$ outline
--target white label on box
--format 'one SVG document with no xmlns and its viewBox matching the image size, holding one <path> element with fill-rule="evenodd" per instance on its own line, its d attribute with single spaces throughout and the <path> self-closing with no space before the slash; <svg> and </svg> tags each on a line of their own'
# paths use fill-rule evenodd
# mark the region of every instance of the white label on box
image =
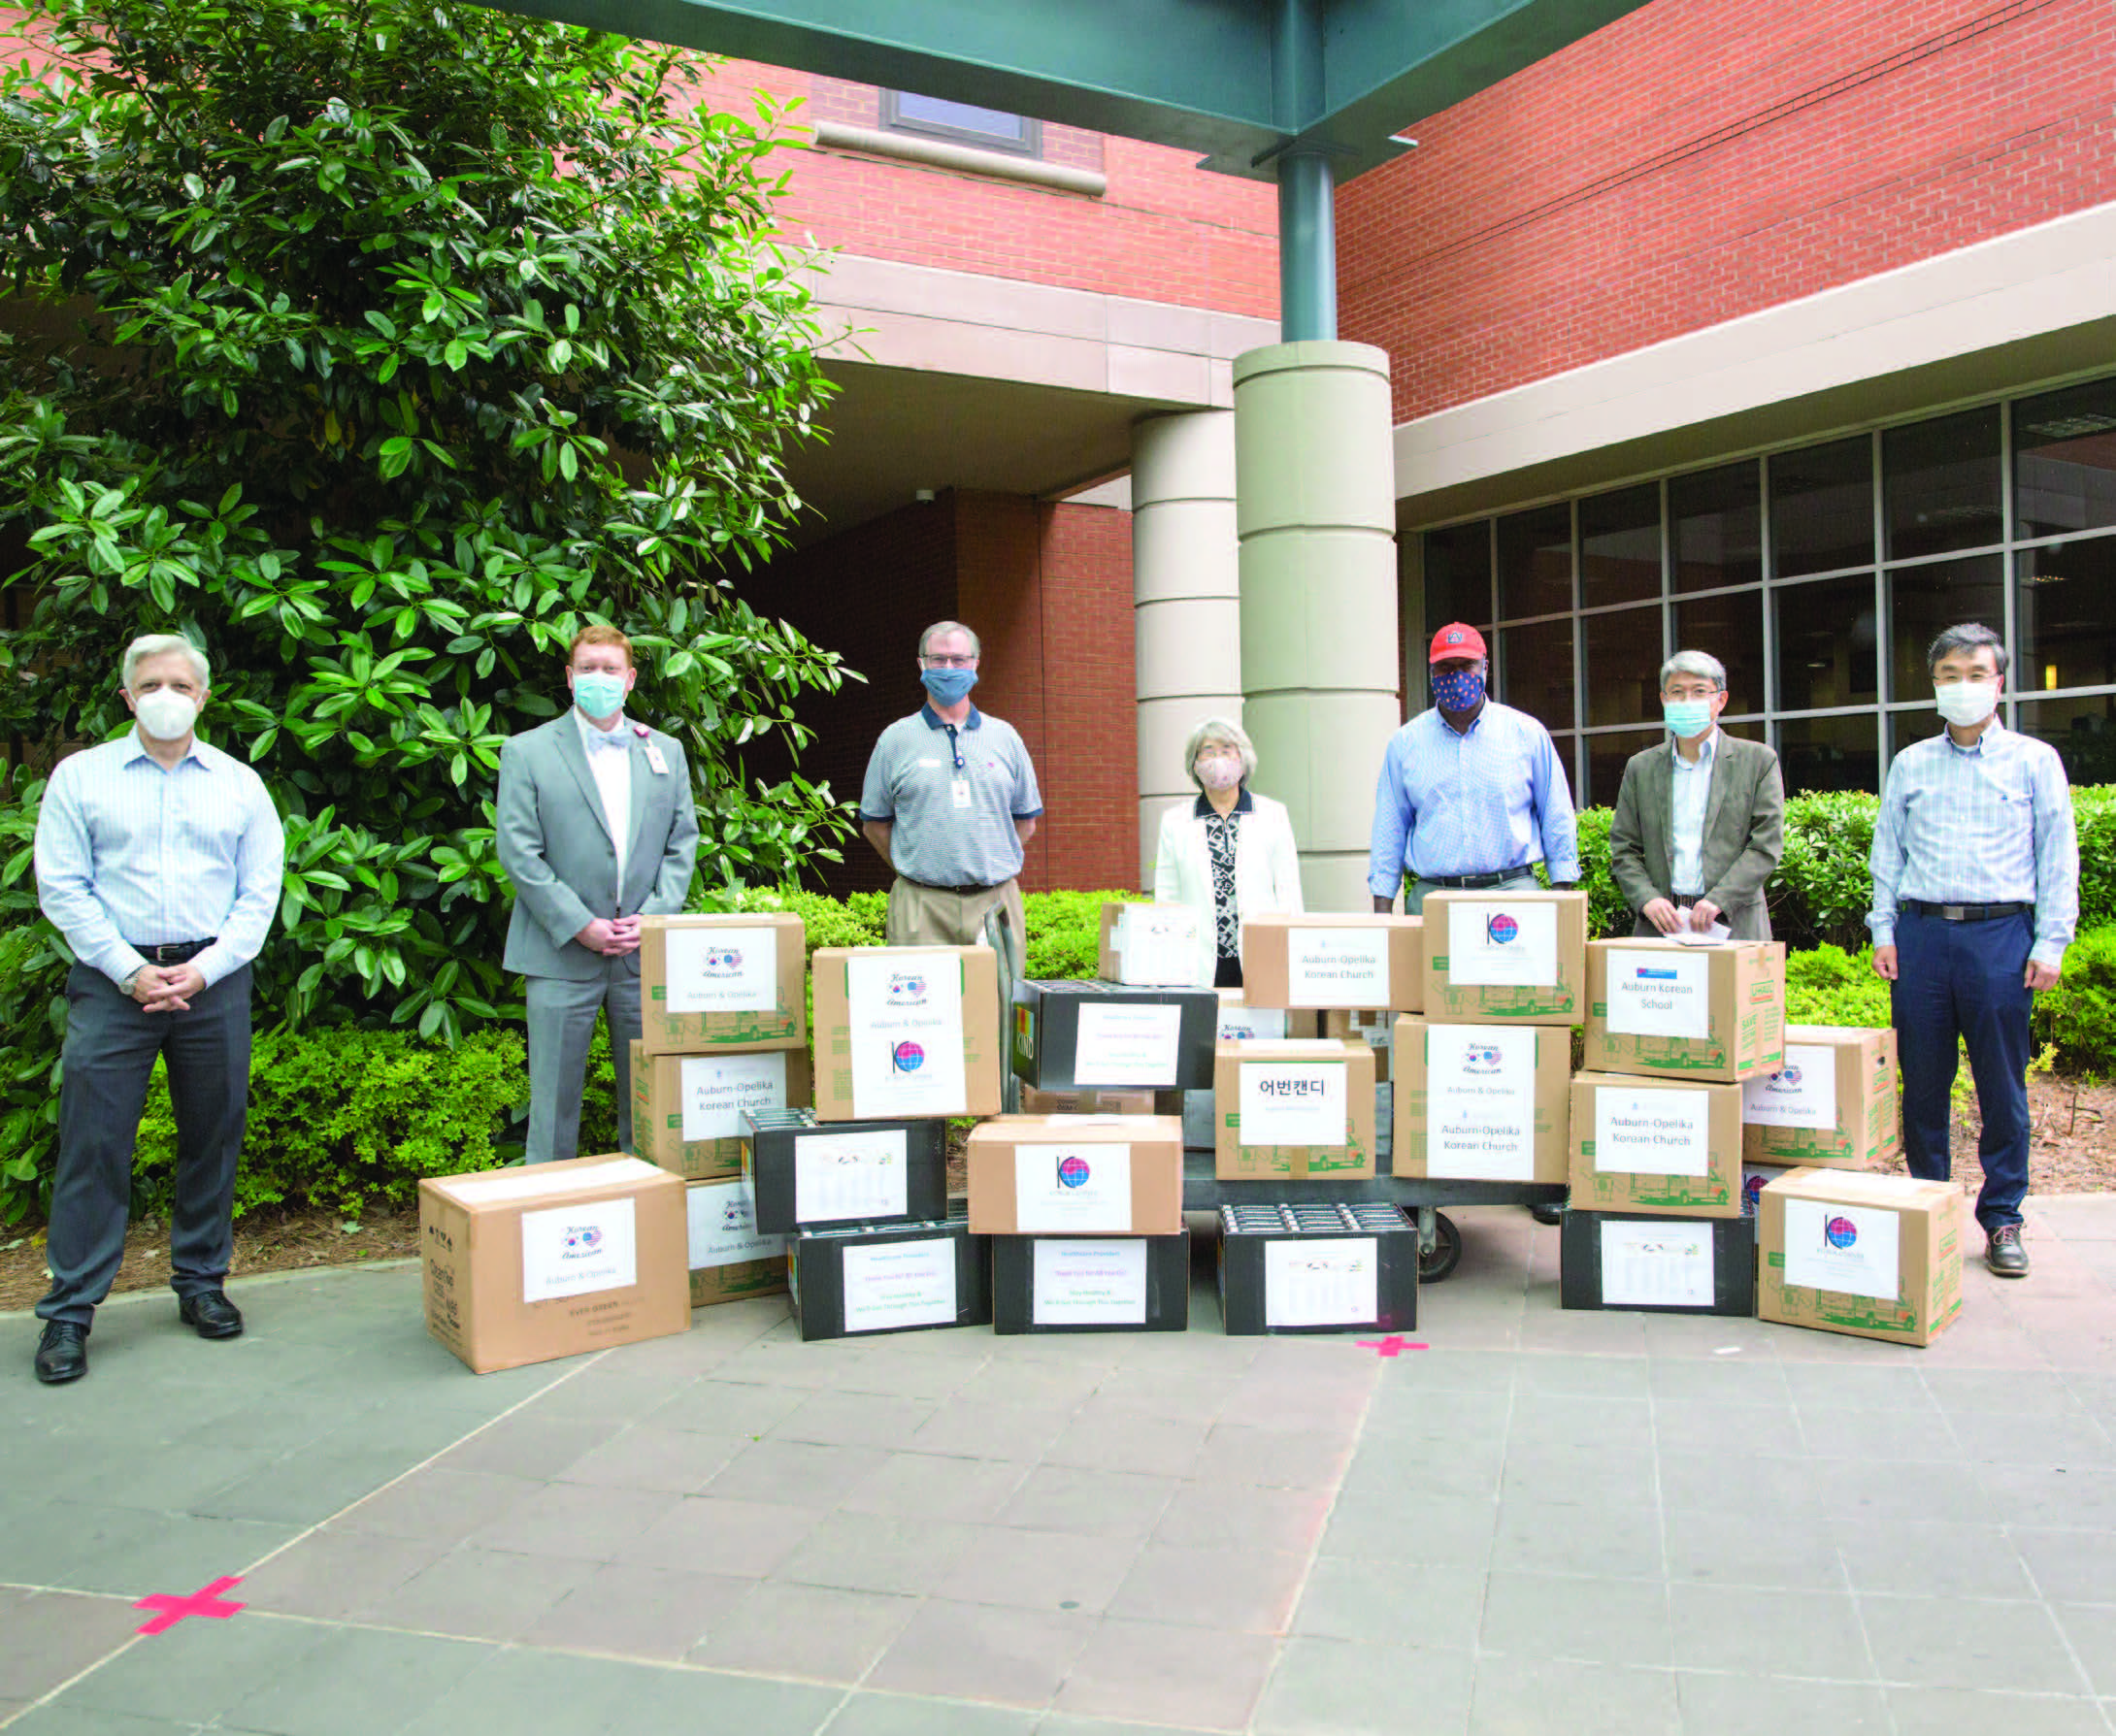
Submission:
<svg viewBox="0 0 2116 1736">
<path fill-rule="evenodd" d="M 1082 997 L 1078 1010 L 1074 1065 L 1075 1084 L 1084 1087 L 1174 1087 L 1176 1077 L 1182 1009 L 1179 1005 L 1108 1002 Z"/>
<path fill-rule="evenodd" d="M 1545 987 L 1555 985 L 1558 977 L 1557 904 L 1540 901 L 1523 901 L 1501 898 L 1468 902 L 1451 901 L 1447 904 L 1447 982 L 1454 987 L 1515 986 Z"/>
<path fill-rule="evenodd" d="M 527 1212 L 521 1218 L 523 1302 L 532 1303 L 633 1286 L 637 1283 L 636 1199 L 625 1197 L 572 1207 Z"/>
<path fill-rule="evenodd" d="M 714 926 L 706 928 L 675 927 L 663 932 L 667 980 L 663 1010 L 678 1014 L 777 1010 L 777 930 L 774 927 L 744 928 Z"/>
<path fill-rule="evenodd" d="M 788 1060 L 784 1051 L 767 1053 L 719 1056 L 688 1056 L 679 1058 L 682 1142 L 686 1143 L 739 1138 L 743 1132 L 743 1115 L 749 1110 L 786 1107 Z"/>
<path fill-rule="evenodd" d="M 1598 1171 L 1703 1177 L 1710 1173 L 1709 1094 L 1703 1092 L 1598 1086 L 1595 1091 L 1595 1166 Z"/>
<path fill-rule="evenodd" d="M 1273 1146 L 1343 1147 L 1348 1138 L 1347 1067 L 1340 1063 L 1245 1062 L 1239 1065 L 1239 1137 L 1243 1146 Z"/>
<path fill-rule="evenodd" d="M 1015 1151 L 1016 1233 L 1128 1233 L 1133 1229 L 1131 1145 L 1091 1143 L 1021 1145 Z"/>
<path fill-rule="evenodd" d="M 1296 925 L 1287 930 L 1289 1000 L 1299 1006 L 1334 1008 L 1387 1008 L 1390 1004 L 1389 950 L 1390 931 L 1387 927 L 1308 928 Z"/>
<path fill-rule="evenodd" d="M 1837 1125 L 1835 1097 L 1836 1051 L 1828 1045 L 1786 1044 L 1781 1072 L 1743 1082 L 1743 1120 L 1748 1125 L 1834 1130 Z"/>
<path fill-rule="evenodd" d="M 900 1128 L 875 1130 L 797 1134 L 793 1141 L 796 1222 L 809 1223 L 901 1217 L 908 1212 L 908 1131 Z"/>
<path fill-rule="evenodd" d="M 1604 1222 L 1601 1227 L 1602 1302 L 1608 1306 L 1711 1307 L 1715 1298 L 1714 1241 L 1709 1228 L 1670 1220 L 1658 1224 L 1627 1220 Z"/>
<path fill-rule="evenodd" d="M 957 1242 L 944 1236 L 866 1246 L 845 1245 L 843 1251 L 843 1329 L 847 1334 L 903 1327 L 952 1325 L 957 1317 Z"/>
<path fill-rule="evenodd" d="M 1612 949 L 1607 953 L 1607 1031 L 1613 1034 L 1703 1039 L 1710 1035 L 1709 959 L 1701 953 Z"/>
<path fill-rule="evenodd" d="M 953 956 L 910 957 L 879 949 L 869 953 L 854 952 L 846 962 L 853 1110 L 857 1119 L 884 1120 L 963 1114 L 968 1102 L 961 963 Z"/>
<path fill-rule="evenodd" d="M 1040 1239 L 1033 1241 L 1032 1323 L 1041 1326 L 1144 1325 L 1147 1309 L 1147 1240 L 1133 1238 L 1086 1240 Z"/>
<path fill-rule="evenodd" d="M 1219 1012 L 1218 1040 L 1285 1040 L 1288 1029 L 1288 1015 L 1286 1009 L 1257 1008 L 1223 1003 Z"/>
<path fill-rule="evenodd" d="M 717 1183 L 694 1184 L 687 1188 L 688 1268 L 697 1270 L 772 1259 L 784 1253 L 785 1236 L 756 1232 L 753 1204 L 745 1183 L 739 1179 Z"/>
<path fill-rule="evenodd" d="M 1901 1217 L 1894 1210 L 1789 1197 L 1785 1202 L 1784 1284 L 1893 1301 L 1901 1294 L 1900 1261 Z"/>
<path fill-rule="evenodd" d="M 1440 1025 L 1426 1028 L 1428 1093 L 1426 1161 L 1430 1177 L 1528 1182 L 1534 1180 L 1536 1066 L 1538 1037 L 1536 1029 Z"/>
<path fill-rule="evenodd" d="M 1113 938 L 1122 984 L 1138 986 L 1196 986 L 1200 971 L 1200 912 L 1191 906 L 1173 904 L 1127 904 L 1120 909 Z"/>
<path fill-rule="evenodd" d="M 1377 1318 L 1378 1255 L 1376 1238 L 1287 1237 L 1265 1242 L 1265 1325 L 1279 1327 L 1372 1325 Z"/>
</svg>

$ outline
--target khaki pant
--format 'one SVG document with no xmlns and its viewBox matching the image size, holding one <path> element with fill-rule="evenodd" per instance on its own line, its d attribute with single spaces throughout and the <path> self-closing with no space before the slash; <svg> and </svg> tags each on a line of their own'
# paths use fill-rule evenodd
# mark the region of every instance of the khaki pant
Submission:
<svg viewBox="0 0 2116 1736">
<path fill-rule="evenodd" d="M 1004 1052 L 1012 1028 L 1011 1007 L 1014 985 L 1023 975 L 1025 953 L 1025 914 L 1017 882 L 1012 880 L 968 895 L 921 886 L 899 876 L 890 890 L 884 937 L 890 945 L 976 945 L 991 942 L 999 948 L 999 1027 Z M 1019 1108 L 1019 1083 L 1003 1062 L 1002 1110 L 1011 1113 Z M 997 917 L 1005 917 L 1004 932 Z"/>
</svg>

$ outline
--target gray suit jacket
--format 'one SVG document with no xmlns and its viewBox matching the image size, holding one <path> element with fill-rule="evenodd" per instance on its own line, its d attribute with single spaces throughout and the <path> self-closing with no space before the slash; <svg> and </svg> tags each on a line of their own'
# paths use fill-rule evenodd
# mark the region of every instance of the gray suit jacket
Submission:
<svg viewBox="0 0 2116 1736">
<path fill-rule="evenodd" d="M 1702 835 L 1703 898 L 1719 907 L 1735 938 L 1769 939 L 1771 934 L 1764 890 L 1783 852 L 1784 793 L 1778 758 L 1769 747 L 1719 733 Z M 1669 741 L 1634 754 L 1626 767 L 1610 829 L 1611 869 L 1621 891 L 1636 913 L 1654 899 L 1671 897 L 1672 772 Z M 1641 917 L 1637 933 L 1656 933 Z"/>
<path fill-rule="evenodd" d="M 525 974 L 584 980 L 602 971 L 606 961 L 572 938 L 593 918 L 679 912 L 687 898 L 696 861 L 698 827 L 689 771 L 681 749 L 671 737 L 628 724 L 631 766 L 631 825 L 623 887 L 616 885 L 616 855 L 602 802 L 571 709 L 548 724 L 511 738 L 503 747 L 497 804 L 497 851 L 515 894 L 504 957 L 505 968 Z M 654 771 L 646 749 L 657 745 L 667 771 Z M 636 951 L 620 961 L 636 975 L 640 958 Z"/>
</svg>

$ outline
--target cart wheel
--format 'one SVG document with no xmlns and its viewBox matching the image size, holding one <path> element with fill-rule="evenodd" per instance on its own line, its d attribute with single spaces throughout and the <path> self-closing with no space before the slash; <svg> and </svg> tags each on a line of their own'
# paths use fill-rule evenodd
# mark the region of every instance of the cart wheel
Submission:
<svg viewBox="0 0 2116 1736">
<path fill-rule="evenodd" d="M 1421 1283 L 1431 1284 L 1442 1281 L 1452 1274 L 1461 1260 L 1462 1244 L 1459 1229 L 1445 1213 L 1435 1212 L 1435 1246 L 1429 1251 L 1421 1251 L 1419 1274 Z"/>
</svg>

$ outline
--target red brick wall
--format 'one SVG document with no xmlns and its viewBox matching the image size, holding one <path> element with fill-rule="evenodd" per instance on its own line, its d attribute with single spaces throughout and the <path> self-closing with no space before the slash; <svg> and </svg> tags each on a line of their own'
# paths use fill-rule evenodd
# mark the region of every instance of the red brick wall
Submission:
<svg viewBox="0 0 2116 1736">
<path fill-rule="evenodd" d="M 1393 358 L 1396 417 L 1408 419 L 2116 198 L 2116 7 L 2107 0 L 1656 0 L 1587 39 L 1414 128 L 1418 150 L 1347 185 L 1338 196 L 1342 336 L 1386 346 Z"/>
</svg>

